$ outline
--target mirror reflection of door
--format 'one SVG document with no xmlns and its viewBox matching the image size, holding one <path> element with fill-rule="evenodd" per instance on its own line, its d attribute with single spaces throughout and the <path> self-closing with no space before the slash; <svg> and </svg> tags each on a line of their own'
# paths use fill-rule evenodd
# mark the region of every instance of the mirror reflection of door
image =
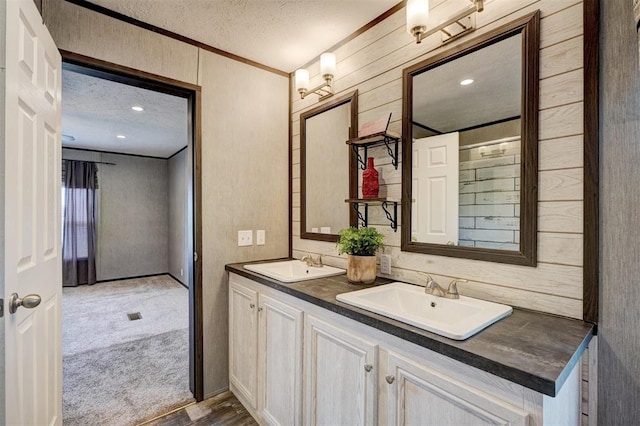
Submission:
<svg viewBox="0 0 640 426">
<path fill-rule="evenodd" d="M 412 118 L 413 156 L 412 189 L 413 193 L 411 219 L 411 241 L 416 242 L 519 251 L 519 192 L 521 148 L 520 144 L 522 93 L 522 34 L 515 35 L 420 73 L 413 78 L 413 114 Z M 432 155 L 442 157 L 445 150 L 443 141 L 454 136 L 448 154 L 452 159 L 454 150 L 456 164 L 446 161 L 447 167 L 441 166 L 416 169 L 416 159 L 424 167 L 421 149 L 427 149 Z"/>
<path fill-rule="evenodd" d="M 439 244 L 458 245 L 458 222 L 459 136 L 457 132 L 413 140 L 412 231 L 412 241 L 418 241 Z"/>
<path fill-rule="evenodd" d="M 540 12 L 536 11 L 451 48 L 432 55 L 426 59 L 403 70 L 403 88 L 402 213 L 401 246 L 402 251 L 533 266 L 537 264 L 537 169 L 539 90 L 539 32 Z M 447 237 L 438 242 L 423 232 L 424 211 L 414 218 L 415 209 L 423 210 L 428 207 L 442 215 L 445 210 L 437 199 L 421 200 L 421 190 L 414 190 L 414 186 L 422 187 L 426 183 L 416 174 L 414 141 L 458 132 L 458 212 L 448 220 L 442 219 L 439 224 L 458 222 L 457 239 Z M 446 234 L 442 225 L 439 234 Z"/>
</svg>

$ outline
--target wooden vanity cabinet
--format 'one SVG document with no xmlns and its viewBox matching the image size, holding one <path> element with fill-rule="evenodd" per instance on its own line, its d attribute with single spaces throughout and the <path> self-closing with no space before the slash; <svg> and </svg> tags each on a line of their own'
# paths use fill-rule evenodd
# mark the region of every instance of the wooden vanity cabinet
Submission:
<svg viewBox="0 0 640 426">
<path fill-rule="evenodd" d="M 557 395 L 553 398 L 348 318 L 269 287 L 230 273 L 230 388 L 260 424 L 305 425 L 478 425 L 497 424 L 538 426 L 562 424 L 580 425 L 580 385 L 579 364 L 567 372 L 567 379 Z"/>
<path fill-rule="evenodd" d="M 303 314 L 301 310 L 286 303 L 271 295 L 261 293 L 257 284 L 244 278 L 231 274 L 229 293 L 229 350 L 230 386 L 232 391 L 260 423 L 271 425 L 299 425 L 302 421 L 302 338 Z"/>
</svg>

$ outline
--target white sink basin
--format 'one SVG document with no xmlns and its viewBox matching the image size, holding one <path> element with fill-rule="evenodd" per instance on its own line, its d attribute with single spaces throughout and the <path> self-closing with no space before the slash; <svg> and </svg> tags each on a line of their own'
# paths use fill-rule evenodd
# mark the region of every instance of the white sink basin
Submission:
<svg viewBox="0 0 640 426">
<path fill-rule="evenodd" d="M 458 299 L 449 299 L 426 294 L 423 287 L 398 282 L 341 294 L 337 296 L 337 300 L 417 327 L 456 340 L 464 340 L 497 321 L 512 314 L 512 307 L 462 296 Z"/>
<path fill-rule="evenodd" d="M 314 279 L 325 277 L 339 275 L 347 272 L 343 269 L 337 268 L 325 265 L 321 267 L 309 267 L 306 263 L 299 260 L 288 260 L 290 261 L 272 262 L 266 263 L 245 265 L 244 268 L 283 282 L 288 283 Z"/>
</svg>

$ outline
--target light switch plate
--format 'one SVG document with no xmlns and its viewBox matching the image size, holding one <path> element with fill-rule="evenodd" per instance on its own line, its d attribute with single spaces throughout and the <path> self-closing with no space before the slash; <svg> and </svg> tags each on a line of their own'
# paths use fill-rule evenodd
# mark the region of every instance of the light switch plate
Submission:
<svg viewBox="0 0 640 426">
<path fill-rule="evenodd" d="M 380 272 L 384 274 L 390 274 L 391 272 L 391 256 L 388 254 L 382 254 L 379 256 L 380 264 Z"/>
<path fill-rule="evenodd" d="M 257 230 L 256 233 L 256 245 L 265 245 L 265 230 Z"/>
<path fill-rule="evenodd" d="M 242 231 L 238 231 L 238 246 L 252 246 L 253 244 L 253 231 L 251 230 L 240 230 Z"/>
</svg>

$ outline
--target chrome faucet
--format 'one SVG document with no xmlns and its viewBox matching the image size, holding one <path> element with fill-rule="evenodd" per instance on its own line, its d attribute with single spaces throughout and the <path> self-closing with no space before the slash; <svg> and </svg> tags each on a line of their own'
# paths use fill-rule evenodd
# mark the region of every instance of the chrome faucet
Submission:
<svg viewBox="0 0 640 426">
<path fill-rule="evenodd" d="M 310 254 L 306 254 L 300 259 L 301 261 L 306 263 L 308 267 L 323 267 L 322 256 L 323 255 L 319 254 L 317 259 L 316 259 Z"/>
<path fill-rule="evenodd" d="M 459 299 L 459 293 L 457 287 L 457 283 L 464 282 L 468 281 L 464 279 L 455 279 L 451 281 L 446 291 L 429 275 L 425 273 L 420 272 L 420 274 L 425 275 L 428 280 L 425 286 L 425 293 L 439 297 L 443 297 L 453 299 Z"/>
</svg>

